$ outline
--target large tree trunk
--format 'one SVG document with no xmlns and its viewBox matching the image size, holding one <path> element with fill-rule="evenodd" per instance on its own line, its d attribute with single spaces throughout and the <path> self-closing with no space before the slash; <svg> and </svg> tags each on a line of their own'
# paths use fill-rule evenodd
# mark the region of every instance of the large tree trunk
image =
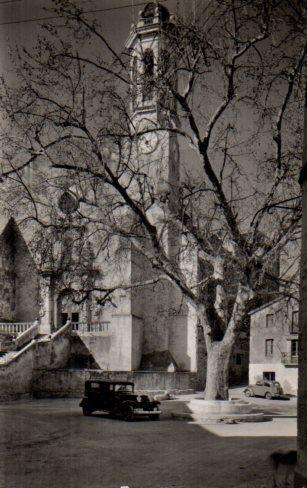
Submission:
<svg viewBox="0 0 307 488">
<path fill-rule="evenodd" d="M 231 317 L 229 321 L 225 326 L 224 337 L 220 340 L 214 340 L 215 329 L 209 326 L 205 310 L 203 307 L 203 315 L 200 321 L 202 323 L 205 335 L 207 354 L 207 368 L 206 379 L 205 400 L 228 400 L 229 370 L 231 356 L 237 335 L 238 326 L 246 312 L 246 306 L 253 294 L 251 289 L 241 284 L 239 284 L 235 302 L 233 308 Z"/>
<path fill-rule="evenodd" d="M 229 371 L 230 359 L 234 341 L 225 341 L 216 342 L 211 343 L 209 347 L 207 347 L 207 362 L 206 383 L 205 394 L 204 396 L 205 400 L 228 400 Z"/>
</svg>

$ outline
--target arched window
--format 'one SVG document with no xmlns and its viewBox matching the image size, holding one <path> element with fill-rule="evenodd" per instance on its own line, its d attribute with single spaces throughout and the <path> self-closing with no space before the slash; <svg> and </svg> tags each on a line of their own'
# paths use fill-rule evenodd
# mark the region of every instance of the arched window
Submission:
<svg viewBox="0 0 307 488">
<path fill-rule="evenodd" d="M 154 55 L 152 49 L 146 49 L 143 54 L 142 58 L 143 68 L 143 80 L 142 87 L 143 101 L 149 101 L 153 98 L 154 78 Z"/>
<path fill-rule="evenodd" d="M 154 19 L 155 12 L 156 6 L 153 2 L 151 2 L 147 4 L 142 13 L 141 16 L 143 18 L 144 24 L 152 24 Z"/>
</svg>

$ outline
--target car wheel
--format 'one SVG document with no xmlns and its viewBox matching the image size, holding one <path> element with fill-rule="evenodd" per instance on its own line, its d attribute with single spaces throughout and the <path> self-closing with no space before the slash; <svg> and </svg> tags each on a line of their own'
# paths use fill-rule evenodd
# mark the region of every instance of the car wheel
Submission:
<svg viewBox="0 0 307 488">
<path fill-rule="evenodd" d="M 247 397 L 251 397 L 252 395 L 252 391 L 250 389 L 246 389 L 244 392 L 245 396 Z"/>
<path fill-rule="evenodd" d="M 121 414 L 123 418 L 125 421 L 129 421 L 133 420 L 134 415 L 133 408 L 132 406 L 127 404 L 128 405 L 123 405 L 121 409 Z"/>
<path fill-rule="evenodd" d="M 84 417 L 85 416 L 90 416 L 92 412 L 91 411 L 88 407 L 84 406 L 82 409 Z"/>
<path fill-rule="evenodd" d="M 122 414 L 121 410 L 118 405 L 114 407 L 111 412 L 111 416 L 114 418 L 117 418 L 122 416 Z"/>
<path fill-rule="evenodd" d="M 272 394 L 270 392 L 266 392 L 265 397 L 267 400 L 273 399 L 272 398 Z"/>
</svg>

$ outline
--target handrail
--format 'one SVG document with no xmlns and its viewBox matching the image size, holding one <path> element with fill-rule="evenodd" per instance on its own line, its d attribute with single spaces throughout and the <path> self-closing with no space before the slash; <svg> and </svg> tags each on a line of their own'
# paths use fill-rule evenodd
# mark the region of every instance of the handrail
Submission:
<svg viewBox="0 0 307 488">
<path fill-rule="evenodd" d="M 4 367 L 15 361 L 17 359 L 29 349 L 33 347 L 36 343 L 35 339 L 32 340 L 32 341 L 19 351 L 16 351 L 16 354 L 12 357 L 10 357 L 8 361 L 4 363 L 0 363 L 0 367 Z"/>
<path fill-rule="evenodd" d="M 67 331 L 71 328 L 72 323 L 69 321 L 67 321 L 62 327 L 53 333 L 51 334 L 51 338 L 54 339 L 58 336 Z"/>
<path fill-rule="evenodd" d="M 35 321 L 33 325 L 29 328 L 24 331 L 15 338 L 14 341 L 15 346 L 18 348 L 33 339 L 38 335 L 39 329 L 39 325 L 38 321 Z"/>
<path fill-rule="evenodd" d="M 7 362 L 0 363 L 0 369 L 1 367 L 5 367 L 7 366 L 16 360 L 27 351 L 40 342 L 37 340 L 33 338 L 30 343 L 26 344 L 23 348 L 18 351 L 16 351 L 16 354 L 12 357 L 8 358 Z M 55 332 L 49 336 L 51 340 L 55 338 L 69 330 L 71 326 L 71 322 L 69 320 L 67 323 Z M 38 323 L 33 324 L 38 327 Z"/>
</svg>

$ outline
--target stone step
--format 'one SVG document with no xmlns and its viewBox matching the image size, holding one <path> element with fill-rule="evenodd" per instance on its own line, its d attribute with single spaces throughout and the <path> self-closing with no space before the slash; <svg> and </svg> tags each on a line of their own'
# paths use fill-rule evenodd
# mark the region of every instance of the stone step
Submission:
<svg viewBox="0 0 307 488">
<path fill-rule="evenodd" d="M 9 351 L 0 357 L 0 364 L 5 364 L 9 362 L 17 353 L 19 351 Z"/>
</svg>

